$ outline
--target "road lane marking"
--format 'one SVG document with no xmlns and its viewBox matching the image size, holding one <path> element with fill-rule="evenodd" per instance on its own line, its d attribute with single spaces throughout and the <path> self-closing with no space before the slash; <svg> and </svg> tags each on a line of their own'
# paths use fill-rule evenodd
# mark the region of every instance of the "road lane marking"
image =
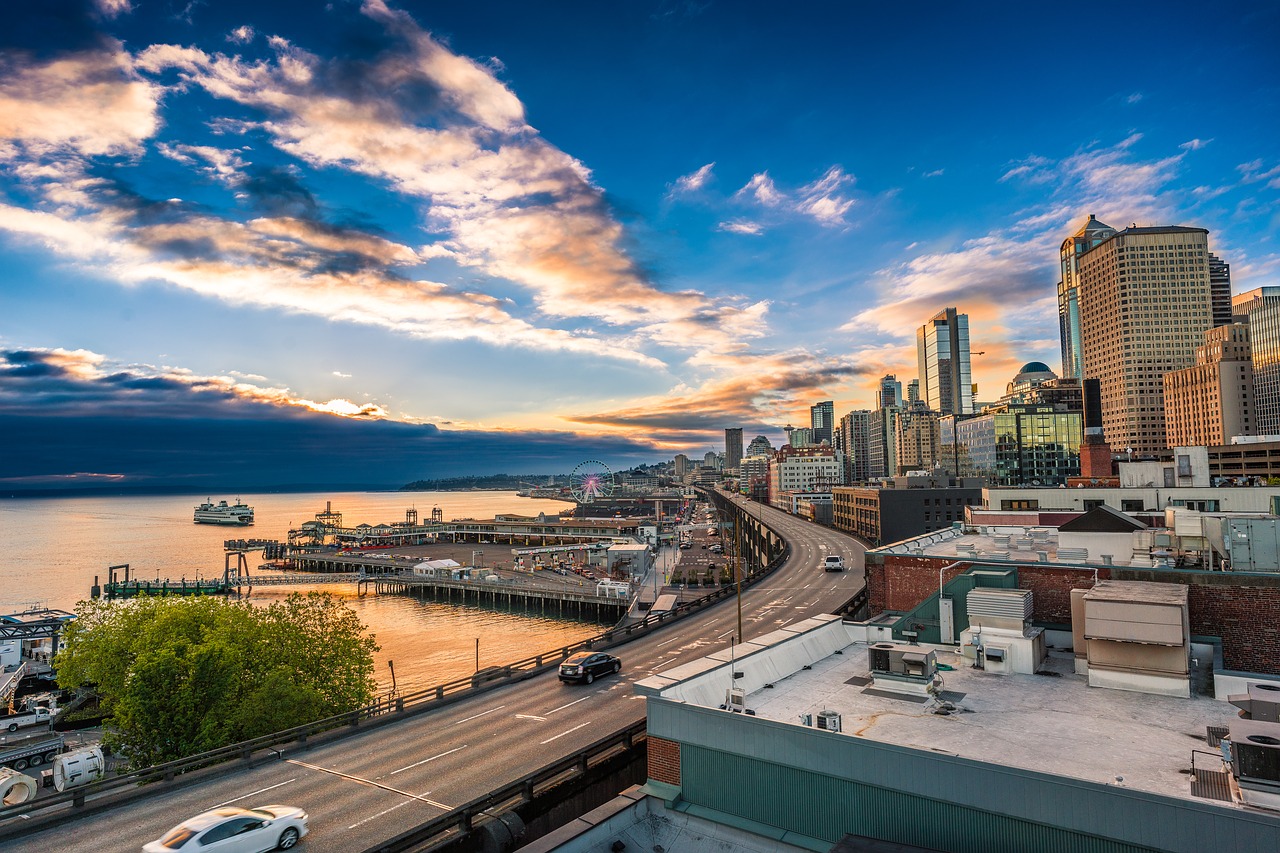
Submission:
<svg viewBox="0 0 1280 853">
<path fill-rule="evenodd" d="M 468 747 L 465 745 L 447 751 L 393 771 L 386 775 L 395 775 L 405 770 L 413 768 L 459 751 Z"/>
<path fill-rule="evenodd" d="M 545 745 L 574 732 L 590 724 L 590 722 L 587 722 L 561 733 L 541 742 L 540 745 Z"/>
<path fill-rule="evenodd" d="M 406 800 L 398 804 L 368 817 L 358 822 L 347 827 L 350 830 L 358 827 L 373 820 L 411 803 L 414 800 Z M 423 797 L 430 792 L 423 792 Z"/>
<path fill-rule="evenodd" d="M 460 720 L 452 725 L 456 725 L 468 722 L 479 718 L 502 709 L 506 705 L 501 705 L 464 719 Z"/>
<path fill-rule="evenodd" d="M 541 716 L 521 714 L 514 715 L 516 719 L 527 719 L 541 722 L 545 722 L 546 718 Z"/>
<path fill-rule="evenodd" d="M 558 707 L 546 712 L 548 715 L 572 706 L 591 698 L 590 696 L 587 696 Z"/>
<path fill-rule="evenodd" d="M 383 784 L 376 781 L 359 777 L 300 761 L 296 759 L 284 759 L 286 762 L 316 771 L 326 773 L 364 785 L 381 789 L 432 805 L 445 811 L 452 811 L 453 807 L 428 799 L 423 796 L 418 795 Z"/>
<path fill-rule="evenodd" d="M 218 804 L 212 808 L 219 808 L 265 792 L 277 788 L 295 781 L 296 777 L 277 784 L 266 787 Z"/>
<path fill-rule="evenodd" d="M 657 647 L 661 647 L 666 645 L 672 642 L 677 642 L 680 638 L 678 637 L 674 637 L 661 643 L 657 644 Z"/>
</svg>

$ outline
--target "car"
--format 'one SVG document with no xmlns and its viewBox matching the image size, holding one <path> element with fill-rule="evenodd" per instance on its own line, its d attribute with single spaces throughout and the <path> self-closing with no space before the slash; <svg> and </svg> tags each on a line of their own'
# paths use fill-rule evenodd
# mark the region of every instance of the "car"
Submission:
<svg viewBox="0 0 1280 853">
<path fill-rule="evenodd" d="M 829 572 L 833 571 L 842 572 L 845 568 L 843 561 L 842 556 L 838 555 L 827 555 L 824 560 L 823 566 L 825 571 Z"/>
<path fill-rule="evenodd" d="M 689 542 L 683 542 L 679 544 L 679 549 L 683 550 L 687 550 L 692 548 L 692 544 Z"/>
<path fill-rule="evenodd" d="M 283 805 L 269 805 L 253 809 L 234 807 L 223 807 L 202 813 L 179 824 L 159 839 L 143 846 L 143 853 L 166 853 L 177 850 L 217 853 L 259 853 L 270 850 L 287 850 L 293 848 L 308 832 L 308 814 L 301 808 Z"/>
<path fill-rule="evenodd" d="M 622 664 L 620 659 L 612 655 L 600 652 L 578 652 L 566 659 L 559 668 L 559 677 L 562 682 L 583 682 L 590 684 L 598 677 L 606 674 L 620 672 Z"/>
</svg>

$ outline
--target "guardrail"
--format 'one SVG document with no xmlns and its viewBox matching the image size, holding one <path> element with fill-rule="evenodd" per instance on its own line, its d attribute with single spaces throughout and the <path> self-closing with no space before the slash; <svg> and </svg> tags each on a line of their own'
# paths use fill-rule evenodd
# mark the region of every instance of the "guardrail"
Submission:
<svg viewBox="0 0 1280 853">
<path fill-rule="evenodd" d="M 623 752 L 631 752 L 639 742 L 646 740 L 646 721 L 642 720 L 610 735 L 569 756 L 547 765 L 516 781 L 482 795 L 444 814 L 400 835 L 367 849 L 364 853 L 396 853 L 425 847 L 429 849 L 439 844 L 451 841 L 461 834 L 472 831 L 475 819 L 486 815 L 492 817 L 494 809 L 505 811 L 531 801 L 541 792 L 585 774 L 592 765 Z"/>
<path fill-rule="evenodd" d="M 670 611 L 648 615 L 638 622 L 612 628 L 585 640 L 504 665 L 491 667 L 460 679 L 408 694 L 384 696 L 370 705 L 292 728 L 166 763 L 130 771 L 77 788 L 14 806 L 0 807 L 0 820 L 37 813 L 60 805 L 83 809 L 90 799 L 115 791 L 128 796 L 127 788 L 133 786 L 138 797 L 147 793 L 137 787 L 161 781 L 170 782 L 183 775 L 229 761 L 251 762 L 258 751 L 288 744 L 306 743 L 308 739 L 321 734 L 360 727 L 365 721 L 381 724 L 438 708 L 502 685 L 530 678 L 559 663 L 576 651 L 615 647 L 636 639 L 736 593 L 736 586 L 727 584 L 695 599 L 680 602 Z M 789 542 L 767 565 L 742 575 L 742 589 L 748 588 L 784 563 L 791 553 Z M 27 821 L 18 826 L 0 827 L 0 838 L 14 830 L 29 831 L 38 828 Z"/>
</svg>

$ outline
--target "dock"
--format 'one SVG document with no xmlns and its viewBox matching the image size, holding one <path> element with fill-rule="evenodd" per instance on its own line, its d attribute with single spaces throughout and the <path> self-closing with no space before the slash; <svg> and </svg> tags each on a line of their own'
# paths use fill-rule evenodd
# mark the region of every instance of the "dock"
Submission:
<svg viewBox="0 0 1280 853">
<path fill-rule="evenodd" d="M 475 580 L 458 580 L 402 574 L 373 576 L 361 582 L 367 587 L 372 586 L 377 593 L 401 593 L 445 603 L 472 605 L 614 623 L 625 616 L 629 608 L 630 599 L 584 592 L 573 592 L 567 589 L 541 588 Z"/>
</svg>

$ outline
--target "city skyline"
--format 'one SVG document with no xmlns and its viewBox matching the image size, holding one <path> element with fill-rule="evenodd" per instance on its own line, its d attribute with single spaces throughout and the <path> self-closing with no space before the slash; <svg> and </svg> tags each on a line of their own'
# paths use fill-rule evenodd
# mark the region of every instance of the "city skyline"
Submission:
<svg viewBox="0 0 1280 853">
<path fill-rule="evenodd" d="M 915 330 L 947 306 L 969 316 L 975 401 L 995 399 L 1021 364 L 1040 360 L 1061 371 L 1057 286 L 1060 245 L 1093 214 L 1108 224 L 1206 227 L 1209 250 L 1230 266 L 1234 292 L 1280 283 L 1280 160 L 1274 156 L 1277 10 L 1230 4 L 1208 15 L 1187 3 L 1113 22 L 1134 75 L 1100 44 L 1077 44 L 1072 63 L 1044 63 L 1038 36 L 1056 26 L 1051 9 L 981 22 L 956 10 L 915 20 L 903 12 L 819 4 L 822 21 L 789 19 L 763 4 L 645 3 L 618 9 L 485 2 L 452 9 L 420 3 L 181 4 L 102 0 L 9 11 L 0 94 L 0 246 L 5 317 L 0 326 L 0 429 L 22 452 L 0 466 L 0 490 L 236 476 L 248 485 L 336 481 L 386 484 L 465 473 L 566 468 L 587 457 L 624 467 L 723 446 L 726 427 L 777 438 L 819 401 L 834 400 L 833 426 L 850 409 L 871 409 L 881 375 L 916 378 Z"/>
</svg>

